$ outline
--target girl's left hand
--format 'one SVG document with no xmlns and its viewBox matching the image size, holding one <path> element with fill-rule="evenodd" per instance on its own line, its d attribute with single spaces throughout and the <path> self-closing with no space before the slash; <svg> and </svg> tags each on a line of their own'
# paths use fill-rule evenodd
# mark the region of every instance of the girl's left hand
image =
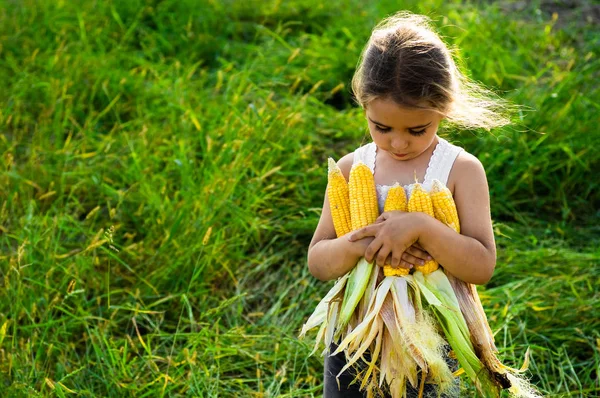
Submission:
<svg viewBox="0 0 600 398">
<path fill-rule="evenodd" d="M 391 264 L 394 268 L 400 266 L 411 268 L 414 264 L 418 265 L 423 264 L 425 260 L 430 260 L 432 257 L 417 244 L 422 219 L 418 213 L 410 213 L 399 211 L 383 212 L 376 221 L 372 224 L 349 234 L 348 240 L 353 241 L 371 236 L 375 238 L 367 248 L 364 257 L 370 263 L 376 255 L 376 262 L 379 266 L 383 266 L 390 253 L 392 254 Z"/>
</svg>

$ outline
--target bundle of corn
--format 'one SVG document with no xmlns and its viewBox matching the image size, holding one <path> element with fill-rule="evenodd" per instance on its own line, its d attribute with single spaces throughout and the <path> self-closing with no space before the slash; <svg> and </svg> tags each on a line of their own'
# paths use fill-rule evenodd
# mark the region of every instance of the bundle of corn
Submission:
<svg viewBox="0 0 600 398">
<path fill-rule="evenodd" d="M 372 359 L 366 371 L 355 378 L 361 380 L 361 389 L 368 387 L 369 393 L 380 388 L 384 379 L 389 383 L 392 396 L 404 396 L 407 380 L 415 387 L 416 372 L 417 366 L 421 373 L 420 397 L 423 391 L 424 380 L 438 385 L 438 392 L 457 396 L 457 391 L 453 391 L 453 377 L 466 372 L 483 397 L 498 397 L 501 388 L 507 388 L 512 397 L 540 397 L 527 381 L 512 374 L 523 371 L 525 367 L 518 371 L 502 365 L 494 355 L 493 337 L 481 305 L 475 307 L 471 302 L 478 301 L 474 287 L 462 290 L 462 309 L 450 283 L 436 261 L 432 260 L 421 266 L 417 266 L 413 275 L 403 268 L 394 269 L 388 265 L 384 266 L 385 280 L 377 287 L 363 321 L 348 334 L 333 354 L 344 351 L 349 359 L 347 364 L 340 373 L 356 362 L 369 347 L 372 354 Z M 425 213 L 441 221 L 458 232 L 460 227 L 456 207 L 449 190 L 436 180 L 431 197 L 417 182 L 407 205 L 402 187 L 397 186 L 391 189 L 386 200 L 385 211 L 399 210 Z M 442 357 L 442 347 L 446 344 L 443 338 L 437 334 L 436 327 L 431 320 L 430 312 L 436 317 L 462 368 L 453 375 Z M 378 368 L 381 373 L 378 386 L 375 381 Z M 454 278 L 455 285 L 467 284 Z M 477 351 L 471 341 L 479 341 Z M 378 367 L 376 364 L 381 351 L 382 357 Z M 421 302 L 421 296 L 426 300 L 427 308 Z M 462 311 L 470 313 L 469 317 L 463 317 Z M 469 327 L 465 318 L 469 319 Z"/>
<path fill-rule="evenodd" d="M 355 310 L 361 299 L 370 301 L 378 276 L 373 272 L 373 263 L 369 263 L 362 257 L 353 269 L 347 274 L 339 278 L 327 294 L 320 302 L 313 313 L 303 326 L 299 338 L 303 338 L 307 331 L 321 324 L 316 339 L 314 350 L 308 355 L 313 355 L 322 341 L 326 345 L 322 355 L 326 354 L 333 339 L 340 339 L 348 329 L 352 329 L 353 325 L 348 326 L 351 319 L 360 320 L 362 315 L 357 315 Z M 378 216 L 377 196 L 372 172 L 363 162 L 357 162 L 351 170 L 348 184 L 335 161 L 329 157 L 328 162 L 328 185 L 327 192 L 336 234 L 339 238 L 352 230 L 359 229 L 374 222 Z"/>
<path fill-rule="evenodd" d="M 344 351 L 349 361 L 337 376 L 358 361 L 368 348 L 371 352 L 372 358 L 366 371 L 355 378 L 361 380 L 361 390 L 367 387 L 370 395 L 387 381 L 394 396 L 404 396 L 408 380 L 415 388 L 417 381 L 417 370 L 421 371 L 421 394 L 424 381 L 438 384 L 440 394 L 453 388 L 453 377 L 465 372 L 484 397 L 497 397 L 501 388 L 507 388 L 513 397 L 540 397 L 527 381 L 513 374 L 527 369 L 515 370 L 502 365 L 495 355 L 496 349 L 491 331 L 474 287 L 444 273 L 435 260 L 416 267 L 413 275 L 409 275 L 407 269 L 384 266 L 383 272 L 385 279 L 378 285 L 380 268 L 361 258 L 352 271 L 340 278 L 319 305 L 303 327 L 300 337 L 312 328 L 321 325 L 312 354 L 316 351 L 320 342 L 324 340 L 326 354 L 333 339 L 343 338 L 333 355 Z M 373 176 L 366 165 L 358 163 L 351 170 L 349 187 L 334 161 L 330 158 L 328 194 L 337 237 L 375 222 L 377 215 L 377 201 Z M 456 208 L 450 192 L 441 182 L 435 180 L 431 197 L 417 182 L 407 204 L 403 188 L 397 185 L 388 194 L 385 211 L 399 210 L 424 212 L 438 219 L 458 232 L 460 227 Z M 437 332 L 437 327 L 441 328 L 462 367 L 453 376 L 442 356 L 442 348 L 446 342 Z M 421 301 L 421 296 L 426 301 L 426 307 Z M 382 361 L 377 365 L 380 353 Z"/>
<path fill-rule="evenodd" d="M 455 353 L 463 357 L 462 362 L 459 358 L 463 371 L 468 374 L 485 396 L 498 396 L 499 388 L 508 389 L 511 396 L 520 397 L 540 397 L 533 387 L 525 379 L 516 375 L 525 371 L 528 366 L 528 349 L 526 353 L 523 366 L 518 370 L 503 365 L 495 355 L 498 351 L 494 343 L 494 338 L 475 286 L 454 277 L 447 270 L 430 273 L 428 269 L 415 272 L 415 277 L 422 288 L 422 292 L 433 293 L 436 297 L 431 297 L 430 304 L 437 307 L 436 315 L 441 318 L 445 318 L 446 323 L 440 320 L 449 339 L 454 339 Z M 434 180 L 430 197 L 432 202 L 434 217 L 450 227 L 460 234 L 460 224 L 456 207 L 450 190 L 438 180 Z M 460 328 L 460 335 L 447 332 L 452 323 Z M 467 348 L 464 340 L 460 336 L 469 336 L 471 347 Z M 448 312 L 449 308 L 453 310 L 453 314 Z M 424 284 L 428 289 L 423 289 Z M 442 305 L 437 304 L 438 300 Z"/>
<path fill-rule="evenodd" d="M 409 274 L 409 270 L 404 268 L 395 268 L 386 264 L 383 269 L 385 278 L 376 288 L 362 322 L 347 335 L 333 354 L 344 351 L 349 361 L 341 370 L 337 376 L 358 361 L 366 350 L 370 348 L 371 360 L 364 374 L 358 374 L 356 378 L 361 380 L 360 390 L 367 388 L 369 396 L 376 391 L 380 392 L 384 380 L 387 382 L 392 396 L 405 396 L 407 381 L 417 389 L 417 367 L 421 370 L 420 396 L 422 395 L 426 377 L 433 383 L 437 384 L 441 393 L 457 395 L 459 391 L 450 391 L 456 388 L 453 375 L 443 357 L 443 349 L 446 343 L 436 330 L 435 322 L 422 308 L 418 288 Z M 406 194 L 403 187 L 397 184 L 389 190 L 383 211 L 407 210 Z M 378 378 L 377 370 L 381 372 Z M 378 361 L 381 352 L 380 364 Z"/>
</svg>

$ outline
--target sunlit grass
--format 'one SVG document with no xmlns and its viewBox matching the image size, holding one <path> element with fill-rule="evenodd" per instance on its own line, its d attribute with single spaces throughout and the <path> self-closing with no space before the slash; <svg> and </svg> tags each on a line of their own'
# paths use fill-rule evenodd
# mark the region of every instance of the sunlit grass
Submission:
<svg viewBox="0 0 600 398">
<path fill-rule="evenodd" d="M 312 345 L 296 338 L 303 322 L 330 286 L 313 278 L 306 267 L 306 250 L 319 217 L 326 180 L 326 157 L 338 158 L 367 140 L 361 111 L 353 107 L 348 85 L 359 53 L 375 21 L 398 9 L 397 2 L 326 4 L 318 1 L 262 2 L 258 7 L 239 2 L 5 2 L 0 2 L 0 243 L 0 396 L 54 396 L 263 396 L 305 397 L 322 395 L 322 358 L 307 357 Z M 499 258 L 493 280 L 479 290 L 501 353 L 509 365 L 520 366 L 527 347 L 531 349 L 530 377 L 549 397 L 600 395 L 599 277 L 598 182 L 593 173 L 599 166 L 599 135 L 595 132 L 600 96 L 595 89 L 599 67 L 597 54 L 598 30 L 568 15 L 553 17 L 547 5 L 535 3 L 515 13 L 509 3 L 470 5 L 432 0 L 406 3 L 407 9 L 432 15 L 448 40 L 457 45 L 474 78 L 498 89 L 503 96 L 524 107 L 515 127 L 490 133 L 444 131 L 448 137 L 482 159 L 489 177 Z M 474 393 L 466 384 L 465 397 Z"/>
</svg>

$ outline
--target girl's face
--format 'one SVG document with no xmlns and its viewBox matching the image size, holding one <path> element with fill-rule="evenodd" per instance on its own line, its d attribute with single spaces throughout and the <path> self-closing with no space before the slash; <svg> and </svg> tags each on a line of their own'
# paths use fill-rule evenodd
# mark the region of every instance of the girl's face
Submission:
<svg viewBox="0 0 600 398">
<path fill-rule="evenodd" d="M 386 99 L 375 99 L 369 103 L 365 111 L 371 136 L 378 148 L 384 151 L 394 160 L 403 161 L 416 158 L 428 149 L 434 141 L 439 124 L 443 117 L 440 113 L 432 110 L 419 109 L 402 107 L 392 100 Z"/>
</svg>

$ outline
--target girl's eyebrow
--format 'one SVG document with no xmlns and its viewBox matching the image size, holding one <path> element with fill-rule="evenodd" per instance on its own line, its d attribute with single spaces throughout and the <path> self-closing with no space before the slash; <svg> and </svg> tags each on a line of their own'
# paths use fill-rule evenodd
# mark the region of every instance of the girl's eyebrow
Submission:
<svg viewBox="0 0 600 398">
<path fill-rule="evenodd" d="M 430 125 L 433 122 L 429 122 L 428 124 L 410 127 L 407 128 L 409 129 L 415 129 L 424 128 Z M 380 123 L 373 120 L 369 117 L 367 118 L 373 123 L 385 128 L 392 128 L 390 127 Z"/>
</svg>

